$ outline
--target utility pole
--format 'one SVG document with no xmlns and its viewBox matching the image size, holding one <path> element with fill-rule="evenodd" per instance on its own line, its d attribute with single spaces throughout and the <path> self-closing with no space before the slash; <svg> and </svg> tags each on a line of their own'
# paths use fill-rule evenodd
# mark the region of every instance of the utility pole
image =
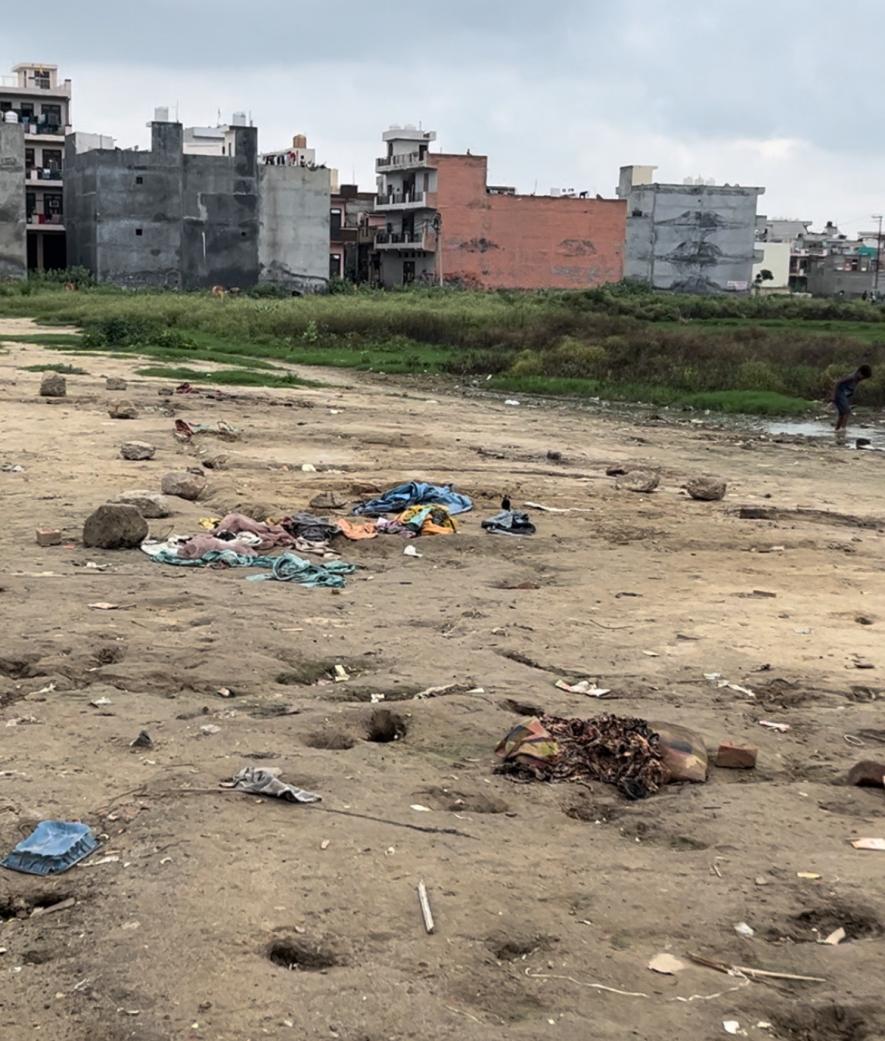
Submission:
<svg viewBox="0 0 885 1041">
<path fill-rule="evenodd" d="M 873 291 L 875 299 L 878 300 L 879 278 L 882 238 L 882 229 L 883 215 L 873 215 L 873 219 L 878 221 L 877 243 L 876 252 L 876 266 L 874 274 L 874 286 Z"/>
</svg>

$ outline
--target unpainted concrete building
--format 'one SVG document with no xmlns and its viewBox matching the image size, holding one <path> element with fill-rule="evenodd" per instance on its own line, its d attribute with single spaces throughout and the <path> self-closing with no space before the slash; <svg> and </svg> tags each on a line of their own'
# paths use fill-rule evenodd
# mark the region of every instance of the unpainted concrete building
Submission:
<svg viewBox="0 0 885 1041">
<path fill-rule="evenodd" d="M 617 195 L 627 203 L 624 277 L 646 283 L 656 289 L 696 293 L 745 292 L 751 288 L 753 266 L 756 259 L 755 235 L 757 198 L 765 188 L 707 184 L 703 183 L 665 184 L 654 182 L 655 166 L 626 166 L 621 168 Z"/>
<path fill-rule="evenodd" d="M 374 214 L 385 219 L 376 236 L 381 284 L 398 285 L 418 280 L 456 282 L 478 287 L 528 289 L 552 288 L 579 289 L 616 281 L 622 278 L 626 204 L 621 200 L 568 196 L 520 195 L 512 188 L 487 184 L 487 156 L 429 152 L 435 133 L 405 126 L 384 132 L 387 154 L 376 161 L 380 187 Z"/>
<path fill-rule="evenodd" d="M 260 282 L 273 282 L 294 293 L 324 287 L 327 275 L 329 203 L 328 172 L 282 168 L 275 172 L 258 165 L 257 129 L 236 124 L 227 128 L 223 155 L 189 154 L 184 151 L 184 133 L 181 123 L 155 120 L 151 125 L 151 151 L 108 149 L 77 151 L 75 136 L 66 143 L 65 209 L 68 234 L 68 263 L 89 267 L 98 281 L 127 286 L 191 290 L 216 286 L 248 288 Z"/>
<path fill-rule="evenodd" d="M 17 123 L 0 121 L 0 281 L 11 279 L 22 279 L 27 277 L 26 248 L 27 237 L 24 182 L 25 172 L 25 148 L 23 127 Z"/>
</svg>

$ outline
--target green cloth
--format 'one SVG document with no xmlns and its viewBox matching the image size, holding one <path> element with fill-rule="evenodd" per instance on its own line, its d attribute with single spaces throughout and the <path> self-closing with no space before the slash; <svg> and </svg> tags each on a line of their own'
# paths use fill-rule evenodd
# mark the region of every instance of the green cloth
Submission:
<svg viewBox="0 0 885 1041">
<path fill-rule="evenodd" d="M 294 581 L 307 587 L 342 588 L 345 584 L 344 576 L 357 570 L 355 565 L 335 560 L 322 564 L 315 564 L 290 552 L 274 557 L 241 555 L 232 550 L 208 551 L 200 558 L 188 559 L 179 557 L 171 550 L 163 549 L 151 556 L 154 561 L 180 566 L 195 567 L 218 565 L 229 567 L 252 567 L 268 569 L 271 573 L 249 576 L 249 581 L 264 580 Z"/>
</svg>

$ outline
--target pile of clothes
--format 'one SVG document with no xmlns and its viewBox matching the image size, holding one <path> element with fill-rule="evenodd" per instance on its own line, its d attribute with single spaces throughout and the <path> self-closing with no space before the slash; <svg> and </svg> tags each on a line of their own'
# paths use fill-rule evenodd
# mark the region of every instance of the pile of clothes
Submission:
<svg viewBox="0 0 885 1041">
<path fill-rule="evenodd" d="M 437 485 L 425 482 L 412 481 L 391 488 L 378 498 L 361 503 L 353 508 L 352 513 L 359 516 L 380 517 L 391 513 L 402 514 L 410 508 L 421 506 L 443 506 L 450 516 L 469 511 L 473 505 L 471 498 L 454 491 L 451 485 Z"/>
</svg>

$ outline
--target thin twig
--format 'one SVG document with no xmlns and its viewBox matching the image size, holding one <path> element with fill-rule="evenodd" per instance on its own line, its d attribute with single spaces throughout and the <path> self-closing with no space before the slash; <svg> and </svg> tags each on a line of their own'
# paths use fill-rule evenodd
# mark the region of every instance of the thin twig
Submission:
<svg viewBox="0 0 885 1041">
<path fill-rule="evenodd" d="M 635 626 L 629 624 L 625 625 L 608 625 L 589 617 L 588 616 L 585 620 L 600 628 L 613 631 L 630 629 Z"/>
<path fill-rule="evenodd" d="M 435 925 L 431 909 L 426 886 L 423 880 L 420 880 L 417 887 L 419 903 L 426 932 L 430 934 L 434 933 Z"/>
<path fill-rule="evenodd" d="M 808 982 L 826 983 L 825 979 L 817 977 L 774 971 L 764 970 L 746 966 L 735 965 L 706 958 L 697 955 L 689 954 L 689 959 L 695 963 L 729 975 L 739 975 L 752 978 L 775 979 Z"/>
<path fill-rule="evenodd" d="M 533 973 L 527 968 L 524 974 L 531 979 L 556 979 L 571 982 L 577 985 L 615 994 L 620 996 L 642 998 L 651 998 L 649 994 L 642 992 L 632 992 L 619 989 L 598 983 L 579 980 L 574 977 L 554 974 Z M 749 984 L 750 980 L 745 978 L 742 983 L 722 991 L 706 995 L 695 994 L 685 997 L 676 997 L 663 999 L 668 1002 L 675 1002 L 690 1003 L 698 1000 L 702 1001 L 713 1000 L 741 989 Z"/>
</svg>

